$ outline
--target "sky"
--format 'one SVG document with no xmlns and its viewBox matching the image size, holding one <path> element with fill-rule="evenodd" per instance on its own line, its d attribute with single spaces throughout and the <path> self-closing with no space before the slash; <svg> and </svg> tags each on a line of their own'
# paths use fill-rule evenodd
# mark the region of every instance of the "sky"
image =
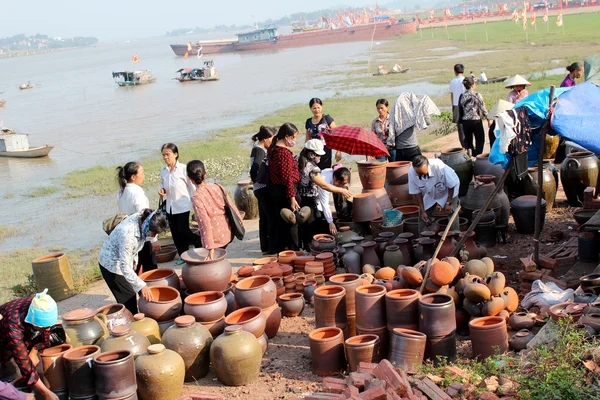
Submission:
<svg viewBox="0 0 600 400">
<path fill-rule="evenodd" d="M 375 0 L 215 0 L 183 1 L 148 0 L 134 1 L 126 0 L 2 0 L 0 8 L 1 21 L 0 26 L 0 38 L 22 33 L 29 35 L 40 33 L 55 37 L 94 36 L 101 40 L 138 38 L 163 35 L 167 31 L 179 28 L 210 27 L 221 24 L 236 24 L 240 25 L 253 24 L 252 15 L 258 21 L 281 17 L 291 13 L 341 7 L 359 7 L 367 5 L 375 6 Z M 380 0 L 381 5 L 390 1 Z"/>
</svg>

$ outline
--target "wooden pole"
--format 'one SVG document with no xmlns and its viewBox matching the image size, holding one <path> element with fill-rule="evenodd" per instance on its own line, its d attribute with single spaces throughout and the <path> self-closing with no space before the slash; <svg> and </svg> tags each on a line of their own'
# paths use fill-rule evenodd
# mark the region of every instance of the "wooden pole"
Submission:
<svg viewBox="0 0 600 400">
<path fill-rule="evenodd" d="M 369 51 L 368 68 L 368 72 L 370 75 L 370 69 L 371 57 L 373 45 L 374 37 L 377 24 L 374 24 L 374 27 L 371 40 Z"/>
<path fill-rule="evenodd" d="M 534 260 L 537 265 L 539 265 L 539 239 L 541 231 L 541 203 L 543 188 L 542 181 L 543 183 L 543 159 L 546 135 L 546 133 L 550 125 L 550 110 L 551 108 L 555 90 L 555 86 L 553 84 L 550 88 L 549 99 L 549 111 L 543 126 L 540 131 L 540 143 L 537 168 L 538 168 L 537 175 L 537 191 L 535 215 L 534 247 Z"/>
</svg>

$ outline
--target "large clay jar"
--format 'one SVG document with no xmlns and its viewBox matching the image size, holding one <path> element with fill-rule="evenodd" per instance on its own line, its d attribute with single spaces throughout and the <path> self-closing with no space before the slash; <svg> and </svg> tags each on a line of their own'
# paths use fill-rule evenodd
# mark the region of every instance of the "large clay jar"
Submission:
<svg viewBox="0 0 600 400">
<path fill-rule="evenodd" d="M 559 185 L 559 171 L 553 163 L 553 159 L 544 159 L 543 162 L 543 166 L 544 168 L 549 170 L 551 173 L 555 181 L 555 185 L 558 189 Z"/>
<path fill-rule="evenodd" d="M 547 211 L 551 211 L 553 207 L 556 196 L 557 190 L 557 186 L 551 171 L 544 166 L 543 170 L 542 181 L 542 195 L 546 202 L 547 207 Z M 538 167 L 533 167 L 528 169 L 528 174 L 531 180 L 534 191 L 533 193 L 526 193 L 524 194 L 537 195 L 538 179 Z"/>
<path fill-rule="evenodd" d="M 366 285 L 356 288 L 356 303 L 357 327 L 371 329 L 386 326 L 386 301 L 385 297 L 386 293 L 386 289 L 384 286 L 376 285 Z"/>
<path fill-rule="evenodd" d="M 271 306 L 262 310 L 263 314 L 265 315 L 266 321 L 265 333 L 270 340 L 275 337 L 279 329 L 281 322 L 282 316 L 281 309 L 277 303 L 276 303 Z"/>
<path fill-rule="evenodd" d="M 577 207 L 583 205 L 583 192 L 588 187 L 592 187 L 596 188 L 598 180 L 598 160 L 592 152 L 581 152 L 569 153 L 561 165 L 560 179 L 569 204 L 570 206 Z"/>
<path fill-rule="evenodd" d="M 356 232 L 352 231 L 349 226 L 341 226 L 338 230 L 338 232 L 335 237 L 336 237 L 336 242 L 338 245 L 342 245 L 348 243 L 353 239 L 351 238 L 359 235 Z"/>
<path fill-rule="evenodd" d="M 111 304 L 102 307 L 96 310 L 96 314 L 98 314 L 98 317 L 102 318 L 100 314 L 104 315 L 106 322 L 106 326 L 109 332 L 116 327 L 120 325 L 126 325 L 133 321 L 133 315 L 124 305 L 120 304 Z"/>
<path fill-rule="evenodd" d="M 130 350 L 119 350 L 96 355 L 93 360 L 93 368 L 95 380 L 95 391 L 99 400 L 110 399 L 135 399 L 137 388 L 135 369 L 135 365 L 133 355 Z"/>
<path fill-rule="evenodd" d="M 282 315 L 286 317 L 296 317 L 300 315 L 304 309 L 305 303 L 303 296 L 303 294 L 297 293 L 287 293 L 279 297 L 279 304 L 281 308 Z"/>
<path fill-rule="evenodd" d="M 386 164 L 386 180 L 389 185 L 402 185 L 408 183 L 408 172 L 411 165 L 411 161 L 399 161 L 395 162 L 390 162 Z"/>
<path fill-rule="evenodd" d="M 243 331 L 239 325 L 233 325 L 225 328 L 224 334 L 215 339 L 210 349 L 210 356 L 211 362 L 215 368 L 217 377 L 220 382 L 228 386 L 241 386 L 249 384 L 256 380 L 260 371 L 262 356 L 262 349 L 260 344 L 256 337 L 248 332 Z"/>
<path fill-rule="evenodd" d="M 471 159 L 462 148 L 452 148 L 441 151 L 440 159 L 454 170 L 458 176 L 460 181 L 459 195 L 462 196 L 466 195 L 470 183 L 473 177 L 473 164 Z"/>
<path fill-rule="evenodd" d="M 407 233 L 412 233 L 414 237 L 418 237 L 419 233 L 419 217 L 411 217 L 409 218 L 404 218 L 404 231 Z"/>
<path fill-rule="evenodd" d="M 336 326 L 345 329 L 347 325 L 346 291 L 343 286 L 333 285 L 326 285 L 318 288 L 314 291 L 315 323 L 317 328 L 326 327 L 332 327 Z"/>
<path fill-rule="evenodd" d="M 337 327 L 326 327 L 313 330 L 309 335 L 309 339 L 312 363 L 312 372 L 319 376 L 329 376 L 338 374 L 346 369 L 346 359 L 344 349 L 344 336 L 342 330 Z"/>
<path fill-rule="evenodd" d="M 500 165 L 496 164 L 492 164 L 489 160 L 489 153 L 483 153 L 475 157 L 475 161 L 473 164 L 473 172 L 474 176 L 483 175 L 494 175 L 494 183 L 497 185 L 500 179 L 504 173 L 504 169 Z"/>
<path fill-rule="evenodd" d="M 225 315 L 229 315 L 229 314 L 237 309 L 237 304 L 235 300 L 234 291 L 234 283 L 230 282 L 225 290 L 221 292 L 225 295 L 225 296 L 227 303 L 227 308 L 225 314 Z"/>
<path fill-rule="evenodd" d="M 262 308 L 267 308 L 276 303 L 277 289 L 275 284 L 269 276 L 261 275 L 246 278 L 236 284 L 235 297 L 236 302 L 239 307 L 250 307 L 254 306 Z"/>
<path fill-rule="evenodd" d="M 358 194 L 353 197 L 353 213 L 352 217 L 354 222 L 368 222 L 382 217 L 383 215 L 381 208 L 378 202 L 376 197 L 371 193 L 361 193 L 363 194 Z"/>
<path fill-rule="evenodd" d="M 213 321 L 204 323 L 204 322 L 200 323 L 202 326 L 209 330 L 209 332 L 212 336 L 214 338 L 222 334 L 226 325 L 225 322 L 225 317 L 224 317 L 216 321 Z M 173 325 L 170 325 L 167 329 L 171 327 Z M 165 331 L 166 333 L 166 328 Z"/>
<path fill-rule="evenodd" d="M 189 292 L 194 293 L 202 291 L 222 291 L 227 288 L 231 278 L 232 270 L 231 265 L 227 259 L 227 252 L 223 249 L 214 249 L 214 256 L 212 260 L 207 260 L 209 250 L 202 248 L 198 248 L 185 251 L 180 258 L 185 261 L 182 271 L 182 277 L 186 287 Z"/>
<path fill-rule="evenodd" d="M 225 318 L 225 325 L 230 326 L 237 325 L 241 326 L 243 330 L 251 333 L 257 338 L 263 335 L 265 331 L 267 320 L 266 316 L 263 311 L 263 310 L 258 307 L 247 307 L 236 310 Z"/>
<path fill-rule="evenodd" d="M 526 349 L 527 345 L 535 336 L 534 334 L 527 329 L 521 329 L 509 339 L 509 345 L 512 350 L 516 351 L 520 351 Z"/>
<path fill-rule="evenodd" d="M 425 334 L 414 330 L 401 328 L 394 328 L 391 332 L 388 359 L 397 368 L 401 368 L 406 371 L 412 371 L 414 367 L 422 364 L 424 357 L 427 338 Z"/>
<path fill-rule="evenodd" d="M 374 239 L 375 243 L 375 251 L 380 263 L 380 266 L 383 262 L 383 257 L 385 250 L 385 249 L 388 245 L 388 239 L 383 237 L 378 237 Z"/>
<path fill-rule="evenodd" d="M 412 260 L 411 251 L 413 249 L 408 239 L 402 238 L 398 238 L 394 239 L 393 244 L 399 247 L 400 252 L 402 253 L 402 258 L 404 266 L 405 265 L 411 265 L 413 264 Z"/>
<path fill-rule="evenodd" d="M 418 313 L 418 300 L 421 295 L 418 291 L 410 289 L 397 289 L 388 292 L 385 297 L 386 303 L 387 327 L 390 331 L 396 328 L 404 328 L 413 330 L 417 330 L 419 326 Z"/>
<path fill-rule="evenodd" d="M 53 391 L 62 391 L 67 389 L 67 383 L 65 375 L 65 370 L 63 357 L 66 352 L 72 348 L 72 345 L 67 344 L 60 345 L 44 349 L 39 353 L 43 369 L 43 382 L 47 388 Z"/>
<path fill-rule="evenodd" d="M 511 328 L 515 330 L 530 329 L 535 326 L 536 320 L 534 314 L 530 314 L 525 312 L 515 312 L 508 318 L 508 324 Z"/>
<path fill-rule="evenodd" d="M 511 202 L 511 213 L 514 219 L 517 231 L 522 234 L 533 234 L 535 229 L 535 220 L 536 196 L 529 195 L 519 197 Z M 545 221 L 546 207 L 546 201 L 542 197 L 541 202 L 541 229 L 542 229 Z"/>
<path fill-rule="evenodd" d="M 362 193 L 370 193 L 374 195 L 379 205 L 382 210 L 388 210 L 393 208 L 393 205 L 386 189 L 387 188 L 379 188 L 381 189 L 369 190 L 363 190 Z"/>
<path fill-rule="evenodd" d="M 377 189 L 384 188 L 386 176 L 386 167 L 387 163 L 383 162 L 371 161 L 357 161 L 359 176 L 363 189 L 368 190 L 372 190 Z"/>
<path fill-rule="evenodd" d="M 66 336 L 66 342 L 74 347 L 86 345 L 101 345 L 104 340 L 109 334 L 106 324 L 107 320 L 104 314 L 97 315 L 93 309 L 86 308 L 73 310 L 64 314 L 62 318 L 62 323 Z"/>
<path fill-rule="evenodd" d="M 344 248 L 345 252 L 342 258 L 345 267 L 348 272 L 354 274 L 362 274 L 362 264 L 360 255 L 354 251 L 355 243 L 348 243 L 341 246 Z"/>
<path fill-rule="evenodd" d="M 388 184 L 386 188 L 387 193 L 393 207 L 397 207 L 401 206 L 414 204 L 414 200 L 413 195 L 410 194 L 409 191 L 408 183 L 405 184 L 397 185 Z"/>
<path fill-rule="evenodd" d="M 498 352 L 499 355 L 509 350 L 507 327 L 506 321 L 503 317 L 495 316 L 489 316 L 474 319 L 468 323 L 473 351 L 473 358 L 486 358 L 494 355 Z"/>
<path fill-rule="evenodd" d="M 156 344 L 161 343 L 161 338 L 160 329 L 158 323 L 154 320 L 145 316 L 142 312 L 134 315 L 134 321 L 129 324 L 131 331 L 137 331 L 143 335 L 149 340 L 150 344 Z"/>
<path fill-rule="evenodd" d="M 219 291 L 207 291 L 193 294 L 187 297 L 184 302 L 184 310 L 185 314 L 194 316 L 197 322 L 207 322 L 216 320 L 221 318 L 224 316 L 227 309 L 227 301 L 224 294 Z"/>
<path fill-rule="evenodd" d="M 434 293 L 422 296 L 418 299 L 419 309 L 419 331 L 425 334 L 429 337 L 441 337 L 446 336 L 456 331 L 455 306 L 454 300 L 450 295 Z"/>
<path fill-rule="evenodd" d="M 141 333 L 134 331 L 133 332 L 129 326 L 118 326 L 112 331 L 110 336 L 103 342 L 101 349 L 103 353 L 119 350 L 128 350 L 132 352 L 134 358 L 139 356 L 141 354 L 145 353 L 150 344 L 149 340 Z"/>
<path fill-rule="evenodd" d="M 454 238 L 457 238 L 458 233 L 453 231 L 449 231 L 438 253 L 437 258 L 442 259 L 451 255 L 455 248 Z M 438 234 L 440 237 L 443 236 L 443 232 L 439 232 Z"/>
<path fill-rule="evenodd" d="M 357 326 L 356 331 L 358 335 L 374 335 L 378 336 L 380 340 L 379 343 L 379 352 L 378 357 L 380 360 L 386 358 L 388 353 L 388 344 L 389 340 L 388 335 L 389 333 L 386 326 L 379 327 L 375 328 L 366 328 Z"/>
<path fill-rule="evenodd" d="M 399 248 L 399 246 L 395 245 L 386 246 L 386 250 L 383 258 L 384 262 L 384 266 L 392 268 L 397 269 L 399 265 L 405 264 L 403 255 Z"/>
<path fill-rule="evenodd" d="M 149 287 L 156 286 L 169 286 L 174 288 L 178 290 L 180 289 L 180 284 L 179 277 L 176 272 L 172 269 L 166 268 L 161 268 L 142 273 L 140 277 Z"/>
<path fill-rule="evenodd" d="M 182 316 L 175 319 L 175 325 L 171 326 L 165 333 L 163 340 L 165 347 L 179 354 L 182 358 L 184 363 L 185 377 L 185 381 L 190 382 L 201 379 L 207 375 L 209 371 L 210 357 L 209 353 L 213 338 L 208 329 L 196 322 L 194 318 L 190 316 Z"/>
<path fill-rule="evenodd" d="M 243 211 L 245 215 L 244 219 L 250 220 L 258 217 L 258 201 L 253 192 L 253 185 L 251 179 L 247 179 L 238 181 L 236 189 L 234 195 L 234 201 L 236 206 L 239 211 Z"/>
<path fill-rule="evenodd" d="M 376 267 L 382 266 L 381 265 L 380 261 L 375 251 L 376 242 L 372 241 L 367 241 L 362 243 L 363 253 L 363 257 L 362 261 L 363 265 L 365 264 L 369 264 Z"/>
<path fill-rule="evenodd" d="M 320 252 L 327 251 L 331 251 L 337 247 L 335 238 L 333 235 L 325 234 L 318 234 L 314 235 L 311 243 L 311 248 L 316 251 Z"/>
<path fill-rule="evenodd" d="M 63 359 L 69 395 L 71 399 L 89 399 L 95 396 L 94 376 L 92 368 L 92 361 L 94 357 L 100 353 L 100 347 L 93 345 L 87 345 L 71 349 L 63 355 Z"/>
<path fill-rule="evenodd" d="M 330 283 L 333 285 L 338 285 L 344 287 L 346 292 L 345 298 L 346 308 L 347 315 L 356 315 L 355 302 L 355 292 L 357 287 L 362 286 L 362 280 L 358 274 L 347 273 L 349 274 L 341 274 L 335 275 L 330 278 Z"/>
<path fill-rule="evenodd" d="M 425 358 L 429 360 L 433 361 L 434 365 L 439 365 L 440 361 L 443 362 L 447 361 L 452 362 L 456 360 L 457 351 L 456 340 L 456 333 L 454 332 L 445 336 L 437 337 L 427 337 L 425 352 Z"/>
<path fill-rule="evenodd" d="M 174 351 L 165 348 L 164 344 L 156 344 L 149 347 L 147 353 L 141 355 L 135 360 L 136 378 L 138 389 L 138 395 L 141 400 L 174 400 L 180 397 L 183 387 L 185 372 L 185 366 L 182 357 Z"/>
<path fill-rule="evenodd" d="M 372 363 L 377 363 L 380 361 L 379 346 L 380 340 L 377 335 L 369 334 L 360 335 L 349 338 L 345 341 L 345 348 L 350 372 L 355 372 L 358 368 L 359 362 Z"/>
<path fill-rule="evenodd" d="M 463 206 L 463 212 L 462 216 L 470 220 L 473 218 L 472 214 L 474 210 L 482 209 L 491 193 L 495 190 L 495 185 L 493 181 L 486 183 L 476 180 L 468 184 L 468 190 L 464 201 L 460 201 Z M 501 205 L 500 200 L 495 196 L 489 207 L 491 209 L 500 209 Z"/>
<path fill-rule="evenodd" d="M 138 305 L 139 310 L 147 316 L 159 322 L 172 320 L 179 315 L 182 308 L 182 302 L 180 294 L 178 290 L 167 286 L 157 286 L 149 288 L 155 300 L 148 301 L 143 297 L 139 298 Z"/>
</svg>

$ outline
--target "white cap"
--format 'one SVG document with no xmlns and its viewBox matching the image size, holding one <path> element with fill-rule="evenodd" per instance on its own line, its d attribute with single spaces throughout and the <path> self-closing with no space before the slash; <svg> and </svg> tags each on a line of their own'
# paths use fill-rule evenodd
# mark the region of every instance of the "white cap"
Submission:
<svg viewBox="0 0 600 400">
<path fill-rule="evenodd" d="M 304 148 L 310 150 L 314 152 L 318 155 L 321 156 L 326 154 L 324 150 L 324 146 L 323 142 L 319 139 L 312 139 L 310 140 L 309 140 L 305 143 Z"/>
</svg>

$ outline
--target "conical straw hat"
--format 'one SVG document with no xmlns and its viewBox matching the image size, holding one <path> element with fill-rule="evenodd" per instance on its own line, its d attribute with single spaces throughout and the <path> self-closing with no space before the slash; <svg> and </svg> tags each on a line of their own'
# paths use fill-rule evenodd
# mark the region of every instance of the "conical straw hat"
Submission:
<svg viewBox="0 0 600 400">
<path fill-rule="evenodd" d="M 510 102 L 503 100 L 499 100 L 492 108 L 490 112 L 490 115 L 495 118 L 496 117 L 501 113 L 503 112 L 514 108 L 514 104 Z"/>
<path fill-rule="evenodd" d="M 505 81 L 505 88 L 511 88 L 511 87 L 520 85 L 531 86 L 531 83 L 521 76 L 517 74 L 517 75 L 514 76 L 510 78 Z"/>
</svg>

